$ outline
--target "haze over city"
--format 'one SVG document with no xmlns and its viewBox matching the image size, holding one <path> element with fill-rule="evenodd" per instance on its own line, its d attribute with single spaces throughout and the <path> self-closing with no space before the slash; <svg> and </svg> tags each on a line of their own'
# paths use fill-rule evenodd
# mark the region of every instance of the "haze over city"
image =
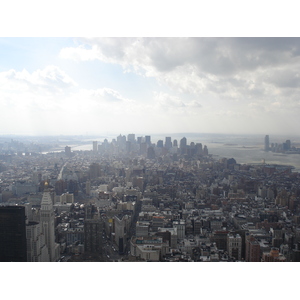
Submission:
<svg viewBox="0 0 300 300">
<path fill-rule="evenodd" d="M 55 135 L 116 134 L 122 132 L 134 132 L 138 134 L 151 134 L 187 132 L 247 134 L 267 134 L 298 135 L 298 116 L 300 108 L 298 96 L 300 84 L 299 68 L 300 62 L 300 38 L 119 38 L 0 38 L 0 88 L 1 107 L 0 134 Z"/>
</svg>

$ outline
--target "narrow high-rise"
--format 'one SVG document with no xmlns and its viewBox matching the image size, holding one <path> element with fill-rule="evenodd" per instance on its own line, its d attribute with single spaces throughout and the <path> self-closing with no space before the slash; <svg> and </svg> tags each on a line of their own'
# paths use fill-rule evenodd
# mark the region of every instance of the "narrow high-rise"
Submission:
<svg viewBox="0 0 300 300">
<path fill-rule="evenodd" d="M 264 145 L 264 149 L 265 151 L 269 151 L 270 150 L 269 143 L 269 135 L 267 135 L 265 136 Z"/>
<path fill-rule="evenodd" d="M 97 141 L 93 141 L 93 153 L 97 153 L 98 151 L 98 142 Z"/>
<path fill-rule="evenodd" d="M 187 140 L 184 136 L 180 141 L 180 153 L 182 154 L 186 154 L 187 148 Z"/>
<path fill-rule="evenodd" d="M 55 235 L 54 214 L 53 205 L 47 182 L 46 181 L 44 191 L 41 203 L 40 218 L 40 222 L 45 238 L 45 243 L 48 249 L 49 256 L 51 262 L 54 262 L 58 260 L 60 255 L 59 245 L 55 242 Z"/>
<path fill-rule="evenodd" d="M 168 149 L 172 148 L 172 144 L 171 137 L 166 137 L 165 140 L 165 147 Z"/>
</svg>

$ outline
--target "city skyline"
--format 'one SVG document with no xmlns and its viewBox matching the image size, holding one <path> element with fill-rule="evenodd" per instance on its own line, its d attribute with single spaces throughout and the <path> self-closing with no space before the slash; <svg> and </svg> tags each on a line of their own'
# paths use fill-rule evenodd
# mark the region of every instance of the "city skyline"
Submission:
<svg viewBox="0 0 300 300">
<path fill-rule="evenodd" d="M 2 117 L 0 121 L 1 134 L 48 135 L 62 134 L 69 135 L 118 134 L 120 130 L 140 134 L 155 134 L 189 132 L 236 134 L 280 134 L 297 135 L 299 105 L 297 95 L 300 85 L 300 79 L 298 71 L 300 42 L 300 38 L 50 38 L 0 38 L 1 55 L 0 62 L 0 96 L 2 100 Z"/>
</svg>

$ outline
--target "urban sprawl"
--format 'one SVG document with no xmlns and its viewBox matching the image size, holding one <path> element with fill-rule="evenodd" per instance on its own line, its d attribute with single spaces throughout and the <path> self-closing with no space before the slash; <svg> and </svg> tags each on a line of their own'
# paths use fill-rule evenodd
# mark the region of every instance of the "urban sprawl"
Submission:
<svg viewBox="0 0 300 300">
<path fill-rule="evenodd" d="M 27 143 L 14 140 L 0 141 L 0 261 L 57 262 L 107 261 L 130 262 L 136 261 L 187 262 L 279 262 L 300 261 L 300 174 L 294 171 L 292 166 L 267 164 L 263 162 L 258 164 L 240 164 L 233 158 L 215 158 L 209 154 L 209 149 L 200 143 L 188 142 L 185 137 L 177 141 L 169 137 L 153 143 L 150 136 L 137 137 L 133 134 L 120 135 L 110 141 L 90 141 L 92 150 L 78 150 L 67 145 L 63 151 L 52 151 L 46 144 Z M 299 153 L 299 149 L 294 148 L 288 140 L 281 145 L 270 145 L 266 135 L 264 151 Z"/>
</svg>

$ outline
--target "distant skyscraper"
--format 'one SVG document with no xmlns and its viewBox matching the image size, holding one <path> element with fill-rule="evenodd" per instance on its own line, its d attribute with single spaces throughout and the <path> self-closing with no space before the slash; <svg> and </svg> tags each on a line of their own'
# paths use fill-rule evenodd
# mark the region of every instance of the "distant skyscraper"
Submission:
<svg viewBox="0 0 300 300">
<path fill-rule="evenodd" d="M 178 143 L 177 139 L 174 139 L 173 143 L 173 147 L 178 147 Z"/>
<path fill-rule="evenodd" d="M 25 211 L 25 207 L 21 206 L 4 206 L 0 208 L 0 262 L 27 262 L 26 232 Z"/>
<path fill-rule="evenodd" d="M 145 142 L 148 144 L 146 145 L 151 145 L 151 136 L 145 136 Z"/>
<path fill-rule="evenodd" d="M 165 147 L 168 149 L 172 148 L 172 144 L 171 137 L 166 137 L 165 140 Z"/>
<path fill-rule="evenodd" d="M 71 155 L 71 147 L 67 146 L 65 148 L 65 152 L 66 156 L 70 157 Z"/>
<path fill-rule="evenodd" d="M 126 144 L 126 152 L 129 153 L 132 151 L 132 142 L 131 141 L 127 141 Z"/>
<path fill-rule="evenodd" d="M 149 147 L 147 150 L 147 158 L 150 159 L 155 159 L 155 152 L 153 148 L 154 147 Z"/>
<path fill-rule="evenodd" d="M 159 148 L 163 148 L 163 140 L 158 140 L 157 143 L 157 147 Z"/>
<path fill-rule="evenodd" d="M 93 141 L 93 152 L 96 153 L 97 153 L 98 149 L 98 145 L 97 141 Z"/>
<path fill-rule="evenodd" d="M 147 144 L 144 142 L 143 141 L 140 145 L 140 154 L 142 155 L 146 155 L 147 153 Z"/>
<path fill-rule="evenodd" d="M 196 153 L 197 155 L 201 155 L 203 153 L 202 144 L 203 143 L 196 143 Z"/>
<path fill-rule="evenodd" d="M 133 143 L 136 141 L 135 138 L 135 134 L 128 134 L 127 140 Z"/>
<path fill-rule="evenodd" d="M 264 149 L 265 151 L 269 151 L 270 147 L 269 149 L 269 135 L 267 135 L 266 134 L 265 139 L 264 143 L 265 141 L 264 145 L 265 145 Z"/>
<path fill-rule="evenodd" d="M 186 153 L 187 145 L 187 140 L 184 136 L 180 141 L 180 150 L 181 154 L 185 154 Z"/>
</svg>

